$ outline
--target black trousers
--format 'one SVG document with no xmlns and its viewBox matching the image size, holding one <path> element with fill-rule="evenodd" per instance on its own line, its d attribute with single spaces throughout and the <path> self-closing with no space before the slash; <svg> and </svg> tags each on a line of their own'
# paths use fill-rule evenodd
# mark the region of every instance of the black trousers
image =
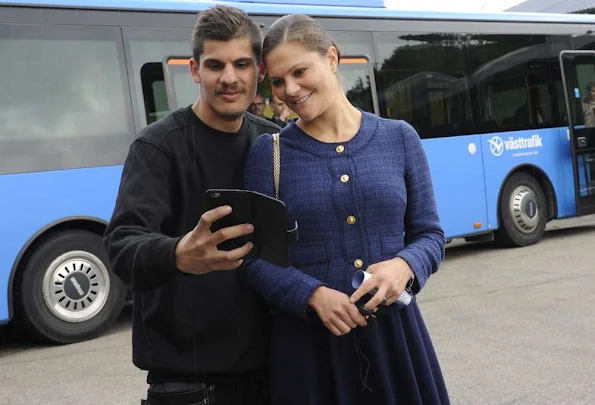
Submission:
<svg viewBox="0 0 595 405">
<path fill-rule="evenodd" d="M 141 405 L 269 405 L 268 391 L 266 385 L 262 383 L 245 382 L 239 383 L 218 383 L 214 384 L 202 383 L 168 382 L 164 383 L 151 384 L 147 392 L 147 400 L 142 400 Z"/>
</svg>

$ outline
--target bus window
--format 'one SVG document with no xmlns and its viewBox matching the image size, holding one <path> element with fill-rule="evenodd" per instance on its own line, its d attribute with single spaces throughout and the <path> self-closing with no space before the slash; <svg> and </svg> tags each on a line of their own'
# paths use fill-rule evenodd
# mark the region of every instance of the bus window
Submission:
<svg viewBox="0 0 595 405">
<path fill-rule="evenodd" d="M 483 114 L 478 119 L 477 125 L 478 129 L 483 128 L 481 123 L 487 123 L 504 131 L 543 127 L 553 124 L 553 106 L 550 101 L 545 66 L 540 66 L 530 70 L 521 68 L 515 71 L 508 71 L 488 82 L 482 84 L 481 89 L 475 89 L 481 94 L 479 106 L 483 108 Z"/>
<path fill-rule="evenodd" d="M 378 64 L 377 80 L 380 115 L 389 118 L 406 120 L 416 129 L 422 138 L 440 137 L 454 135 L 462 130 L 457 126 L 471 121 L 467 85 L 464 79 L 467 75 L 465 52 L 465 37 L 457 34 L 428 34 L 374 33 L 374 40 Z"/>
<path fill-rule="evenodd" d="M 374 54 L 372 35 L 370 32 L 339 31 L 338 31 L 329 31 L 329 35 L 335 40 L 339 48 L 342 58 L 343 58 L 347 55 L 366 55 L 368 59 Z"/>
<path fill-rule="evenodd" d="M 370 58 L 374 53 L 372 34 L 368 32 L 329 31 L 329 35 L 336 41 L 341 54 L 339 69 L 340 76 L 343 89 L 351 103 L 362 110 L 374 113 L 378 112 L 373 101 L 376 99 L 373 66 L 370 62 Z"/>
<path fill-rule="evenodd" d="M 558 107 L 553 101 L 555 79 L 554 68 L 557 64 L 557 58 L 561 50 L 568 46 L 565 40 L 541 35 L 482 35 L 473 35 L 468 45 L 467 51 L 470 74 L 471 91 L 476 102 L 475 121 L 477 133 L 485 133 L 495 131 L 512 131 L 556 126 L 559 122 Z"/>
<path fill-rule="evenodd" d="M 145 64 L 141 69 L 141 79 L 147 125 L 158 120 L 169 112 L 162 65 L 163 64 L 154 62 Z"/>
<path fill-rule="evenodd" d="M 553 74 L 557 56 L 561 50 L 569 47 L 565 38 L 555 36 L 521 35 L 446 34 L 410 34 L 374 33 L 374 39 L 379 62 L 378 80 L 380 111 L 383 116 L 407 120 L 415 127 L 423 138 L 484 133 L 556 126 L 560 121 L 558 105 L 554 105 L 552 94 L 555 82 Z"/>
<path fill-rule="evenodd" d="M 165 74 L 165 90 L 166 88 L 169 104 L 169 109 L 172 110 L 194 104 L 199 96 L 200 87 L 193 81 L 189 66 L 190 57 L 167 57 L 163 65 Z"/>
<path fill-rule="evenodd" d="M 121 35 L 119 29 L 107 27 L 33 25 L 18 25 L 0 24 L 0 59 L 3 63 L 0 78 L 0 121 L 2 128 L 0 135 L 0 174 L 114 165 L 123 163 L 134 131 L 129 109 L 130 104 L 126 79 L 126 72 L 121 53 Z M 39 60 L 42 66 L 30 61 Z"/>
<path fill-rule="evenodd" d="M 340 78 L 343 89 L 347 97 L 354 106 L 368 112 L 376 113 L 375 103 L 374 96 L 375 96 L 373 71 L 369 60 L 363 57 L 342 57 L 340 61 L 339 68 Z"/>
<path fill-rule="evenodd" d="M 144 65 L 141 69 L 141 78 L 147 125 L 159 119 L 174 109 L 193 104 L 199 96 L 199 86 L 193 81 L 189 68 L 189 57 L 181 58 L 166 58 L 164 74 L 164 63 L 151 62 Z M 168 97 L 168 90 L 171 91 L 171 101 Z M 166 82 L 165 75 L 169 75 Z"/>
<path fill-rule="evenodd" d="M 164 68 L 162 63 L 166 55 L 177 54 L 187 55 L 191 50 L 191 39 L 187 29 L 173 28 L 151 28 L 123 27 L 122 32 L 131 87 L 134 110 L 134 119 L 137 132 L 145 126 L 166 114 L 170 110 L 167 105 L 167 99 L 165 91 Z M 193 90 L 196 84 L 192 81 L 189 70 L 185 70 L 185 77 L 189 80 L 188 84 Z"/>
<path fill-rule="evenodd" d="M 551 67 L 551 73 L 554 90 L 554 109 L 556 112 L 556 116 L 555 118 L 558 122 L 557 126 L 564 126 L 568 125 L 568 119 L 566 109 L 564 91 L 561 74 L 560 66 L 557 64 L 552 66 Z"/>
</svg>

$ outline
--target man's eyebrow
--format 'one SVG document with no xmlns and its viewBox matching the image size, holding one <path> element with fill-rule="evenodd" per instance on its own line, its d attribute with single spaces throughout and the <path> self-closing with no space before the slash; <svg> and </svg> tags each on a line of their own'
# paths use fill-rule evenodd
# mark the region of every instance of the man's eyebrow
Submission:
<svg viewBox="0 0 595 405">
<path fill-rule="evenodd" d="M 204 58 L 204 63 L 218 63 L 223 64 L 226 62 L 217 59 L 215 58 L 206 58 L 205 60 Z M 233 63 L 245 62 L 249 61 L 250 63 L 253 59 L 249 57 L 242 57 L 233 61 Z"/>
<path fill-rule="evenodd" d="M 249 57 L 241 57 L 243 58 L 239 58 L 234 61 L 234 63 L 245 62 L 253 62 L 253 59 Z"/>
</svg>

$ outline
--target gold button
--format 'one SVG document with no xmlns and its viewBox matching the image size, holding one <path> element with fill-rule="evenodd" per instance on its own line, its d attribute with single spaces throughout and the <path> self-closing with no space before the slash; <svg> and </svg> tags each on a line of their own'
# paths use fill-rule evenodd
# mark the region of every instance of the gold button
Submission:
<svg viewBox="0 0 595 405">
<path fill-rule="evenodd" d="M 361 268 L 363 265 L 363 261 L 360 259 L 356 259 L 354 262 L 354 266 L 357 268 Z"/>
<path fill-rule="evenodd" d="M 346 175 L 342 175 L 341 177 L 341 181 L 344 183 L 348 182 L 349 180 L 349 176 L 345 174 Z"/>
<path fill-rule="evenodd" d="M 350 224 L 355 224 L 356 220 L 357 219 L 353 216 L 349 216 L 347 219 L 347 223 Z"/>
<path fill-rule="evenodd" d="M 336 151 L 339 153 L 342 153 L 344 150 L 344 146 L 342 145 L 340 145 L 336 147 Z"/>
</svg>

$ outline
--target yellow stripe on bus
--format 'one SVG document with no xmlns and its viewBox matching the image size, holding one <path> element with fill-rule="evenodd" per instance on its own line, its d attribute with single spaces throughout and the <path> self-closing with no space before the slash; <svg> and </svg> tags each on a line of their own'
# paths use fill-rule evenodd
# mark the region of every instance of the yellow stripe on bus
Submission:
<svg viewBox="0 0 595 405">
<path fill-rule="evenodd" d="M 189 64 L 190 59 L 171 59 L 166 62 L 170 65 L 185 65 Z"/>
<path fill-rule="evenodd" d="M 368 62 L 369 61 L 363 58 L 348 58 L 346 59 L 342 59 L 340 60 L 340 64 L 367 64 Z"/>
</svg>

